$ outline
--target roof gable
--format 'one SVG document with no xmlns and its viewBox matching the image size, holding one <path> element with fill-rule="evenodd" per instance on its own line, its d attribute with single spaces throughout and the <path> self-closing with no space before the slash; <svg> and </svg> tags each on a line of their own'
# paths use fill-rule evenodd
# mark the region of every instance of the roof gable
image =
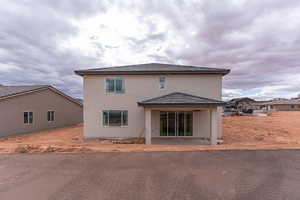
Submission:
<svg viewBox="0 0 300 200">
<path fill-rule="evenodd" d="M 226 103 L 225 102 L 217 100 L 201 97 L 184 93 L 179 92 L 175 92 L 167 95 L 162 96 L 154 98 L 153 98 L 139 102 L 138 101 L 138 105 L 144 106 L 151 105 L 223 105 Z"/>
<path fill-rule="evenodd" d="M 49 85 L 33 85 L 31 86 L 0 86 L 0 100 L 11 98 L 13 98 L 13 97 L 27 94 L 35 92 L 43 91 L 48 89 L 57 94 L 62 96 L 72 102 L 81 106 L 82 106 L 82 103 L 60 91 L 53 87 Z"/>
<path fill-rule="evenodd" d="M 33 85 L 31 86 L 0 86 L 0 98 L 15 95 L 21 93 L 27 92 L 35 90 L 50 87 L 47 85 Z"/>
</svg>

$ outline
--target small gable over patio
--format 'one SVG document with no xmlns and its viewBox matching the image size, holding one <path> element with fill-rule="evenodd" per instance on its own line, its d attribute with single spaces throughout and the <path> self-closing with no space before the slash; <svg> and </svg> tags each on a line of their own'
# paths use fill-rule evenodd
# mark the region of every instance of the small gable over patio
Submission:
<svg viewBox="0 0 300 200">
<path fill-rule="evenodd" d="M 198 105 L 207 106 L 222 106 L 226 103 L 225 102 L 217 100 L 201 97 L 189 94 L 179 92 L 175 92 L 166 95 L 154 98 L 153 98 L 139 102 L 138 103 L 139 106 L 145 106 L 143 107 L 150 106 L 200 106 Z"/>
</svg>

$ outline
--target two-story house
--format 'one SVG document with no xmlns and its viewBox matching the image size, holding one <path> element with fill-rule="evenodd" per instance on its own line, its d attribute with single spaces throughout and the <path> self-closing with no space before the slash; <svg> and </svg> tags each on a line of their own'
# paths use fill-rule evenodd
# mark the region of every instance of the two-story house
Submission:
<svg viewBox="0 0 300 200">
<path fill-rule="evenodd" d="M 222 89 L 222 77 L 231 71 L 227 69 L 223 69 L 153 63 L 145 64 L 83 70 L 74 71 L 76 74 L 81 75 L 84 79 L 84 134 L 85 138 L 126 138 L 144 136 L 147 144 L 151 144 L 152 138 L 170 138 L 201 139 L 213 144 L 217 144 L 217 138 L 221 136 L 221 108 L 225 103 L 221 101 Z"/>
</svg>

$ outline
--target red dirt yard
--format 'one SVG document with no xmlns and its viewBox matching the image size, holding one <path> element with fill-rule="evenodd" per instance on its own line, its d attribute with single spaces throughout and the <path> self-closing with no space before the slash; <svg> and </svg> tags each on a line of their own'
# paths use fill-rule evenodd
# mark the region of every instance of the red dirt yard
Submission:
<svg viewBox="0 0 300 200">
<path fill-rule="evenodd" d="M 84 141 L 82 135 L 83 130 L 81 126 L 74 126 L 35 133 L 0 139 L 0 152 L 86 152 L 124 152 L 157 151 L 182 151 L 205 150 L 232 149 L 289 149 L 300 148 L 300 112 L 294 111 L 288 112 L 275 112 L 271 115 L 266 117 L 242 116 L 223 117 L 223 144 L 214 146 L 186 145 L 155 145 L 133 144 L 113 144 L 107 140 L 96 140 Z"/>
</svg>

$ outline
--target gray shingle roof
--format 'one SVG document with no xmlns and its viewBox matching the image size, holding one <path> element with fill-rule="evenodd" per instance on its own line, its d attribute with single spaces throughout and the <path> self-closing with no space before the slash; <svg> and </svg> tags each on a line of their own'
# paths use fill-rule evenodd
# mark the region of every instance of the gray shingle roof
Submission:
<svg viewBox="0 0 300 200">
<path fill-rule="evenodd" d="M 184 105 L 182 106 L 189 105 L 214 105 L 216 106 L 221 105 L 225 105 L 225 102 L 217 100 L 201 97 L 184 93 L 179 92 L 175 92 L 170 94 L 154 98 L 153 98 L 139 102 L 138 101 L 138 105 L 145 106 L 149 105 L 151 106 L 156 105 L 160 106 L 167 105 Z"/>
<path fill-rule="evenodd" d="M 2 86 L 1 84 L 0 89 L 0 97 L 4 97 L 13 95 L 34 90 L 43 88 L 48 87 L 50 86 L 46 85 L 39 85 L 23 86 Z"/>
<path fill-rule="evenodd" d="M 190 66 L 180 65 L 167 64 L 155 63 L 150 63 L 146 64 L 142 64 L 132 65 L 120 66 L 104 68 L 99 68 L 83 70 L 78 70 L 74 72 L 79 75 L 105 74 L 164 74 L 162 73 L 171 74 L 222 74 L 224 75 L 229 73 L 231 71 L 228 69 L 213 68 L 203 67 Z"/>
</svg>

